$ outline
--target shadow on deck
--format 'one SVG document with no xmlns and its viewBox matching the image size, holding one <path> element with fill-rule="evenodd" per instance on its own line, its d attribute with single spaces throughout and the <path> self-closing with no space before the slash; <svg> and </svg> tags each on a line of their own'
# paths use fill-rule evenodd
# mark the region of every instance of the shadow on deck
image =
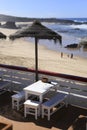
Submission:
<svg viewBox="0 0 87 130">
<path fill-rule="evenodd" d="M 51 116 L 51 120 L 49 121 L 47 121 L 47 117 L 46 116 L 43 120 L 41 117 L 36 120 L 35 120 L 34 116 L 30 115 L 25 118 L 24 117 L 23 109 L 20 110 L 22 111 L 17 111 L 12 109 L 11 102 L 11 95 L 15 93 L 7 92 L 1 95 L 0 96 L 0 115 L 1 115 L 9 119 L 22 122 L 33 122 L 37 125 L 45 128 L 49 128 L 51 129 L 52 127 L 64 130 L 69 130 L 72 126 L 72 130 L 86 130 L 87 114 L 87 110 L 86 110 L 79 108 L 74 107 L 70 105 L 66 108 L 64 107 L 58 111 L 53 115 Z"/>
</svg>

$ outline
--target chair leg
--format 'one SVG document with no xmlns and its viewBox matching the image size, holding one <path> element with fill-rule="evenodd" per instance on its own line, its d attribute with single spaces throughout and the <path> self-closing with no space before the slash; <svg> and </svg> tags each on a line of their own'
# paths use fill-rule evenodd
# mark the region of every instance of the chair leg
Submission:
<svg viewBox="0 0 87 130">
<path fill-rule="evenodd" d="M 42 118 L 44 118 L 44 108 L 42 108 Z"/>
<path fill-rule="evenodd" d="M 36 107 L 35 112 L 35 118 L 37 121 L 37 117 L 38 111 Z"/>
<path fill-rule="evenodd" d="M 48 109 L 48 120 L 50 120 L 50 109 Z"/>
<path fill-rule="evenodd" d="M 26 111 L 27 113 L 26 109 L 28 108 L 24 107 L 24 116 L 26 119 Z"/>
</svg>

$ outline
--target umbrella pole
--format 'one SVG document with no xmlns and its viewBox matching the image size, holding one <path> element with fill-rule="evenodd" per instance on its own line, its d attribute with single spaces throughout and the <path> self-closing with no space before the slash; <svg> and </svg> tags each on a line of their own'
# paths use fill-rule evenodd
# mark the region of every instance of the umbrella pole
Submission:
<svg viewBox="0 0 87 130">
<path fill-rule="evenodd" d="M 35 69 L 36 75 L 35 76 L 35 80 L 38 81 L 38 40 L 35 36 Z"/>
</svg>

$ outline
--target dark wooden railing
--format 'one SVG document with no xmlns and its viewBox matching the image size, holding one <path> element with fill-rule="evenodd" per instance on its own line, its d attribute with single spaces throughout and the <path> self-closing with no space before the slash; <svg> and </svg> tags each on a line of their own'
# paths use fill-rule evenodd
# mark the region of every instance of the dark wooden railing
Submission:
<svg viewBox="0 0 87 130">
<path fill-rule="evenodd" d="M 42 70 L 38 70 L 38 73 L 41 74 L 52 76 L 63 78 L 69 79 L 70 80 L 74 80 L 83 82 L 87 82 L 87 78 L 85 77 L 83 77 L 71 75 L 59 73 L 46 71 Z M 0 64 L 0 67 L 11 69 L 16 70 L 24 71 L 28 72 L 32 72 L 35 73 L 35 71 L 36 70 L 25 67 L 16 66 L 10 65 Z"/>
</svg>

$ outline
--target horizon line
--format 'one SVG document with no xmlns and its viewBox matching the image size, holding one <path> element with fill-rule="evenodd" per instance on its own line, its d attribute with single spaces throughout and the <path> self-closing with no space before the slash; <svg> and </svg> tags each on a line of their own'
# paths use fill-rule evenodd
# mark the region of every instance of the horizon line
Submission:
<svg viewBox="0 0 87 130">
<path fill-rule="evenodd" d="M 23 16 L 12 15 L 8 14 L 4 14 L 0 13 L 0 15 L 2 15 L 14 17 L 27 18 L 38 18 L 42 19 L 46 18 L 50 19 L 48 18 L 56 19 L 60 18 L 58 19 L 63 19 L 66 18 L 64 19 L 73 18 L 87 18 L 87 17 L 52 17 L 54 16 L 50 17 L 35 17 Z"/>
</svg>

